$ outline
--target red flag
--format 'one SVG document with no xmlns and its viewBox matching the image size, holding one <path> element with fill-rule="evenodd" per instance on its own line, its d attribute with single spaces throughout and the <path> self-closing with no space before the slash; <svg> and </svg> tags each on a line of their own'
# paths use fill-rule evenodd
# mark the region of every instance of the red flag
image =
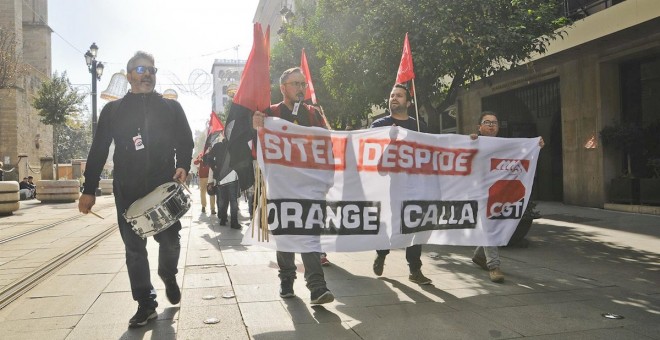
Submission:
<svg viewBox="0 0 660 340">
<path fill-rule="evenodd" d="M 208 130 L 207 131 L 207 136 L 211 134 L 212 133 L 219 131 L 224 130 L 224 126 L 216 113 L 212 111 L 211 113 Z"/>
<path fill-rule="evenodd" d="M 264 36 L 261 25 L 255 22 L 253 34 L 253 46 L 243 71 L 237 91 L 233 99 L 228 115 L 225 134 L 228 141 L 228 148 L 230 159 L 230 167 L 238 173 L 240 189 L 245 190 L 254 184 L 254 174 L 252 166 L 252 155 L 247 143 L 253 138 L 251 116 L 255 110 L 264 111 L 270 106 L 269 47 L 269 36 L 270 28 L 268 27 Z"/>
<path fill-rule="evenodd" d="M 411 50 L 408 37 L 408 33 L 406 33 L 404 41 L 403 51 L 400 63 L 398 70 L 396 79 L 396 83 L 404 84 L 411 80 L 415 78 L 412 56 Z M 413 92 L 411 90 L 411 95 Z"/>
<path fill-rule="evenodd" d="M 311 100 L 311 103 L 315 105 L 317 104 L 317 101 L 311 75 L 308 64 L 304 48 L 303 47 L 301 55 L 301 68 L 306 78 L 306 81 L 308 85 L 306 91 L 304 100 L 307 101 Z"/>
<path fill-rule="evenodd" d="M 253 46 L 243 71 L 237 91 L 233 99 L 233 104 L 237 104 L 247 108 L 253 112 L 257 110 L 263 111 L 270 106 L 270 89 L 269 64 L 268 37 L 264 38 L 260 23 L 255 23 L 254 28 L 254 37 Z M 269 33 L 269 27 L 266 32 Z"/>
<path fill-rule="evenodd" d="M 206 154 L 216 139 L 224 129 L 224 126 L 215 112 L 211 112 L 210 120 L 209 121 L 209 125 L 207 128 L 207 136 L 202 154 Z"/>
</svg>

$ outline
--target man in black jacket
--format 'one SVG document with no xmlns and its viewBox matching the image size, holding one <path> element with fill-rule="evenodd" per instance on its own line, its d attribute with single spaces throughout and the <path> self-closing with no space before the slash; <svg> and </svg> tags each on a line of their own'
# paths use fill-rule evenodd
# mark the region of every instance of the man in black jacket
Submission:
<svg viewBox="0 0 660 340">
<path fill-rule="evenodd" d="M 426 125 L 416 120 L 408 115 L 408 108 L 413 104 L 411 94 L 406 85 L 400 84 L 395 84 L 391 91 L 388 103 L 389 105 L 390 115 L 376 120 L 371 124 L 371 128 L 387 126 L 398 126 L 407 129 L 422 132 L 426 132 Z M 421 259 L 422 246 L 419 243 L 406 248 L 406 258 L 408 262 L 410 274 L 408 279 L 412 282 L 422 285 L 432 284 L 432 280 L 424 276 L 421 271 L 422 264 Z M 390 252 L 389 248 L 382 250 L 377 250 L 377 256 L 373 264 L 373 271 L 378 276 L 382 276 L 386 257 Z"/>
<path fill-rule="evenodd" d="M 191 130 L 184 112 L 178 102 L 164 98 L 154 91 L 157 71 L 152 55 L 139 51 L 127 63 L 127 78 L 132 88 L 122 99 L 107 104 L 101 112 L 96 132 L 87 161 L 84 189 L 79 201 L 79 210 L 86 215 L 95 203 L 95 192 L 100 180 L 100 175 L 108 155 L 110 143 L 115 141 L 113 186 L 119 227 L 126 252 L 126 261 L 133 298 L 138 304 L 138 310 L 128 323 L 130 327 L 145 326 L 149 320 L 157 317 L 156 293 L 151 282 L 146 246 L 147 240 L 137 235 L 122 214 L 138 199 L 145 196 L 162 184 L 173 181 L 183 182 L 189 173 L 194 143 Z M 179 303 L 181 295 L 176 279 L 177 267 L 180 251 L 180 237 L 181 223 L 179 221 L 153 237 L 159 244 L 158 274 L 165 283 L 167 299 L 173 304 Z"/>
<path fill-rule="evenodd" d="M 230 155 L 227 149 L 228 145 L 227 141 L 221 134 L 220 141 L 214 144 L 209 152 L 206 156 L 206 160 L 211 168 L 209 172 L 209 182 L 217 186 L 216 193 L 216 197 L 218 217 L 220 221 L 220 225 L 227 225 L 228 219 L 227 209 L 230 208 L 231 228 L 238 229 L 242 228 L 238 220 L 238 207 L 239 185 L 238 178 L 236 172 L 230 168 Z"/>
</svg>

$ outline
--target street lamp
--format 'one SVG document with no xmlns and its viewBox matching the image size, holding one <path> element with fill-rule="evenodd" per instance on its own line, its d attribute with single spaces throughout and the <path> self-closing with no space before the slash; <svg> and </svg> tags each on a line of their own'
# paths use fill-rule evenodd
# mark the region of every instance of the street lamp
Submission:
<svg viewBox="0 0 660 340">
<path fill-rule="evenodd" d="M 97 124 L 97 80 L 100 80 L 103 72 L 104 67 L 101 62 L 97 62 L 96 58 L 98 50 L 98 47 L 94 42 L 90 47 L 88 51 L 84 55 L 89 72 L 92 74 L 92 93 L 91 91 L 92 99 L 92 138 L 94 138 L 96 132 Z"/>
</svg>

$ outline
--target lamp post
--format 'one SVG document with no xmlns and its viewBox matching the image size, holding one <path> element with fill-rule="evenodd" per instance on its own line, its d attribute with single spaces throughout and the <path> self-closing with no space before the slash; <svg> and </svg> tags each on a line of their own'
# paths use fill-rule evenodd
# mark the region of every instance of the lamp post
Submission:
<svg viewBox="0 0 660 340">
<path fill-rule="evenodd" d="M 96 132 L 97 124 L 97 80 L 100 80 L 103 72 L 104 67 L 101 62 L 97 62 L 96 58 L 98 50 L 98 47 L 94 42 L 90 47 L 88 51 L 84 55 L 89 71 L 92 75 L 92 138 L 94 138 Z"/>
</svg>

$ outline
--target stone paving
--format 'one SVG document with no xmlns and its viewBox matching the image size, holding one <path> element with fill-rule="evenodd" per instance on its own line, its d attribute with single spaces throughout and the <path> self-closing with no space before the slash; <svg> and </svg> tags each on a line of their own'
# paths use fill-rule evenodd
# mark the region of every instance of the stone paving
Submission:
<svg viewBox="0 0 660 340">
<path fill-rule="evenodd" d="M 544 217 L 535 221 L 528 237 L 528 248 L 501 248 L 502 268 L 506 276 L 504 284 L 490 283 L 487 273 L 471 263 L 472 247 L 425 245 L 423 255 L 423 273 L 434 281 L 432 286 L 420 286 L 409 282 L 404 250 L 394 250 L 387 258 L 383 277 L 375 277 L 371 268 L 376 252 L 329 253 L 332 266 L 325 268 L 326 280 L 337 301 L 321 306 L 311 306 L 303 278 L 301 261 L 297 256 L 299 275 L 294 287 L 298 297 L 284 300 L 279 297 L 275 252 L 261 247 L 241 245 L 242 231 L 219 225 L 215 215 L 202 214 L 197 192 L 193 192 L 194 205 L 182 221 L 184 228 L 181 233 L 182 251 L 178 279 L 184 290 L 180 305 L 172 306 L 164 297 L 164 285 L 158 278 L 153 264 L 157 263 L 157 244 L 151 240 L 148 244 L 154 284 L 159 293 L 159 318 L 140 329 L 127 329 L 127 322 L 137 308 L 131 297 L 120 236 L 117 232 L 0 311 L 0 332 L 2 339 L 391 339 L 660 339 L 660 216 L 624 213 L 541 202 L 538 207 Z M 48 212 L 49 204 L 30 207 L 33 213 Z M 2 227 L 16 218 L 26 218 L 18 214 L 0 219 Z M 604 313 L 620 314 L 624 319 L 606 319 Z M 77 214 L 77 209 L 58 209 L 66 212 L 65 217 Z M 247 216 L 246 203 L 241 201 L 242 215 Z M 108 211 L 106 221 L 112 220 L 113 212 Z M 95 220 L 85 218 L 86 223 L 101 223 Z M 206 324 L 214 318 L 218 323 Z"/>
</svg>

